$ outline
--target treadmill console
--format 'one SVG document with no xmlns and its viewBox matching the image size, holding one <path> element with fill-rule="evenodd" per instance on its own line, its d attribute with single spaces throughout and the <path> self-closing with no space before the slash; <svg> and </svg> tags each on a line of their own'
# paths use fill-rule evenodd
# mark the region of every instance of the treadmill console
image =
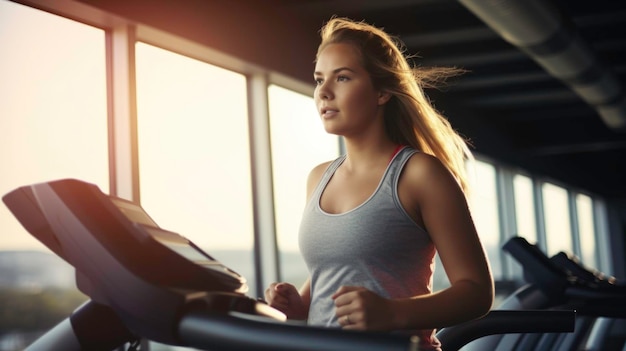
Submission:
<svg viewBox="0 0 626 351">
<path fill-rule="evenodd" d="M 5 195 L 2 200 L 24 227 L 36 238 L 75 268 L 77 287 L 95 302 L 112 308 L 132 331 L 156 341 L 177 343 L 175 332 L 180 316 L 191 308 L 223 313 L 239 312 L 268 317 L 272 320 L 285 321 L 284 314 L 255 299 L 244 296 L 248 289 L 245 278 L 212 257 L 184 236 L 162 228 L 136 203 L 104 194 L 96 185 L 73 179 L 64 179 L 17 188 Z"/>
</svg>

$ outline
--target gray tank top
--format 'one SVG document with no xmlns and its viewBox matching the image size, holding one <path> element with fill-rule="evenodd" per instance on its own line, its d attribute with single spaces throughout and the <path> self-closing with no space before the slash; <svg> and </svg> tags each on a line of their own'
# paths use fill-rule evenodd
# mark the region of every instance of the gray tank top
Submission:
<svg viewBox="0 0 626 351">
<path fill-rule="evenodd" d="M 435 248 L 426 231 L 415 223 L 401 205 L 397 191 L 399 177 L 406 162 L 417 151 L 406 146 L 393 157 L 373 194 L 363 203 L 350 211 L 339 214 L 325 213 L 320 206 L 320 197 L 334 173 L 344 160 L 345 156 L 340 157 L 331 163 L 323 175 L 304 211 L 299 234 L 299 247 L 308 267 L 311 280 L 311 300 L 308 323 L 316 326 L 339 327 L 335 312 L 334 301 L 330 298 L 342 285 L 362 286 L 386 298 L 400 298 L 431 293 Z M 438 342 L 432 339 L 434 330 L 418 331 L 421 340 L 432 346 Z"/>
</svg>

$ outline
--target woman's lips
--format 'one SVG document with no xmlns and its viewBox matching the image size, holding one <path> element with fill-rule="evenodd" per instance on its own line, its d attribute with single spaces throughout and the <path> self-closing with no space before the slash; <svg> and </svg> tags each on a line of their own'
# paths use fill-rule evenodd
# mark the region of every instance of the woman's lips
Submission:
<svg viewBox="0 0 626 351">
<path fill-rule="evenodd" d="M 338 112 L 338 110 L 330 108 L 322 108 L 321 112 L 321 116 L 326 119 L 334 117 Z"/>
</svg>

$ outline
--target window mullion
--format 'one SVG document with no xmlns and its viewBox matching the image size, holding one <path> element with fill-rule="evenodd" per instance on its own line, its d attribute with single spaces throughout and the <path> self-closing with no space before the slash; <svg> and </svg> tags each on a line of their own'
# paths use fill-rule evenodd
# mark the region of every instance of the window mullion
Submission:
<svg viewBox="0 0 626 351">
<path fill-rule="evenodd" d="M 259 297 L 263 297 L 263 290 L 266 285 L 279 279 L 275 216 L 274 211 L 274 197 L 269 123 L 268 82 L 267 76 L 263 74 L 255 74 L 248 77 L 248 100 L 251 166 L 252 172 L 252 182 L 255 244 L 254 243 L 255 261 L 255 273 L 257 280 L 257 293 Z"/>
<path fill-rule="evenodd" d="M 576 194 L 572 191 L 568 191 L 568 207 L 570 215 L 570 219 L 571 231 L 572 239 L 573 253 L 579 257 L 583 257 L 582 252 L 581 246 L 580 229 L 580 225 L 578 215 L 579 215 L 578 208 L 576 201 Z"/>
<path fill-rule="evenodd" d="M 116 25 L 106 35 L 107 77 L 109 140 L 110 188 L 112 194 L 139 203 L 139 188 L 137 132 L 136 80 L 135 75 L 135 27 L 131 25 Z"/>
<path fill-rule="evenodd" d="M 537 238 L 537 246 L 547 252 L 547 246 L 546 227 L 544 205 L 544 198 L 542 188 L 542 182 L 539 181 L 533 178 L 533 186 L 535 206 L 534 205 L 535 211 Z"/>
</svg>

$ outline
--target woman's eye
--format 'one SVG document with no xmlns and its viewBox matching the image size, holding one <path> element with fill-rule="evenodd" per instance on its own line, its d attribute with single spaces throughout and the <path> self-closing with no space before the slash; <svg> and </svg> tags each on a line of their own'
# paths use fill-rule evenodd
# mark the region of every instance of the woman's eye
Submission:
<svg viewBox="0 0 626 351">
<path fill-rule="evenodd" d="M 337 79 L 337 81 L 348 81 L 349 79 L 349 77 L 345 76 L 338 76 Z"/>
<path fill-rule="evenodd" d="M 321 85 L 323 82 L 324 81 L 320 78 L 317 78 L 314 80 L 316 85 Z"/>
</svg>

